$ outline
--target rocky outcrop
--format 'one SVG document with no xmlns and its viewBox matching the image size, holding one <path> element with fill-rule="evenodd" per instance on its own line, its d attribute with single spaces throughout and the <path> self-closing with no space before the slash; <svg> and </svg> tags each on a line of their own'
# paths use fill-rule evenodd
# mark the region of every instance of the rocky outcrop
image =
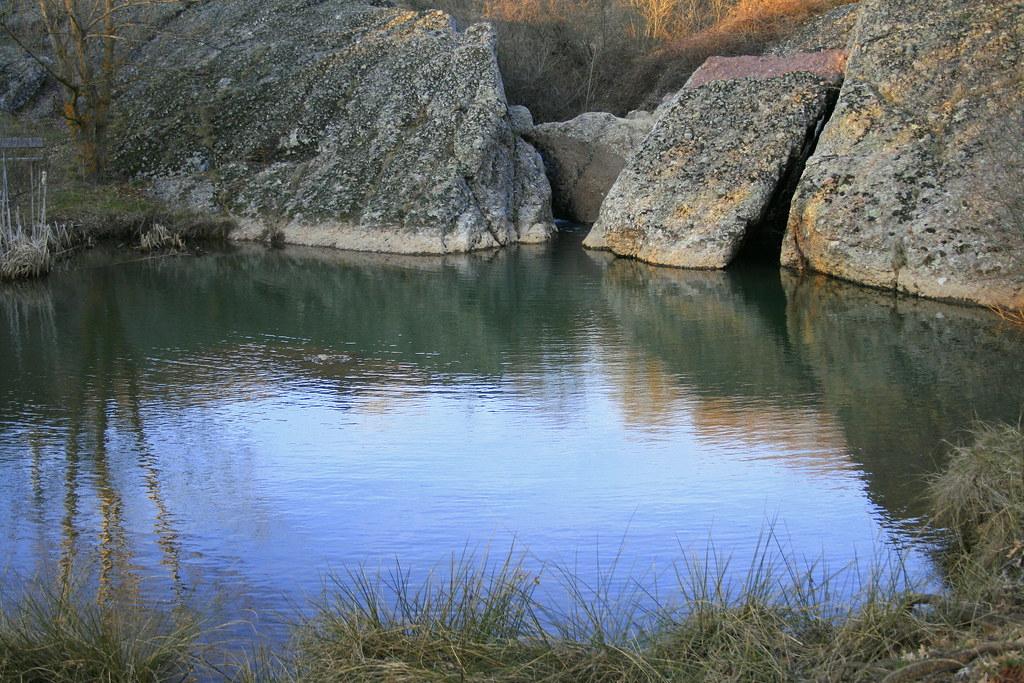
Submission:
<svg viewBox="0 0 1024 683">
<path fill-rule="evenodd" d="M 797 56 L 789 58 L 763 59 L 741 61 L 715 60 L 710 75 L 694 74 L 692 82 L 700 86 L 682 89 L 634 154 L 608 194 L 598 219 L 584 244 L 658 264 L 699 268 L 722 268 L 731 262 L 747 239 L 761 239 L 757 232 L 770 229 L 775 206 L 784 203 L 816 138 L 817 129 L 829 111 L 841 73 L 832 69 L 825 77 L 809 71 L 827 72 L 821 55 Z"/>
<path fill-rule="evenodd" d="M 241 238 L 279 232 L 286 242 L 362 250 L 413 253 L 459 252 L 547 239 L 552 233 L 549 190 L 539 155 L 512 131 L 495 54 L 493 29 L 481 24 L 460 33 L 442 12 L 419 13 L 346 0 L 295 3 L 291 0 L 220 0 L 183 10 L 132 57 L 141 68 L 128 70 L 113 139 L 118 141 L 112 164 L 126 176 L 150 181 L 154 192 L 164 198 L 230 214 L 239 220 Z"/>
<path fill-rule="evenodd" d="M 864 0 L 845 82 L 835 111 L 802 178 L 794 199 L 781 261 L 786 265 L 820 272 L 857 282 L 932 297 L 954 299 L 1024 309 L 1024 158 L 1024 79 L 1024 2 L 1017 0 Z"/>
<path fill-rule="evenodd" d="M 47 80 L 47 73 L 45 68 L 19 48 L 14 46 L 0 46 L 0 112 L 15 113 L 30 103 L 41 91 Z"/>
<path fill-rule="evenodd" d="M 789 73 L 800 72 L 815 74 L 827 79 L 836 79 L 845 71 L 847 54 L 845 50 L 834 49 L 795 54 L 784 58 L 766 56 L 711 57 L 693 74 L 686 84 L 686 88 L 697 88 L 712 81 L 741 79 L 763 80 L 783 76 Z"/>
<path fill-rule="evenodd" d="M 531 131 L 534 126 L 534 122 L 532 114 L 527 107 L 520 105 L 508 106 L 508 115 L 511 127 L 514 133 L 518 135 L 522 135 Z"/>
<path fill-rule="evenodd" d="M 615 181 L 633 150 L 648 133 L 654 122 L 653 116 L 645 112 L 633 112 L 629 118 L 620 118 L 608 113 L 585 113 L 567 122 L 545 123 L 534 127 L 524 135 L 542 154 L 552 188 L 555 212 L 560 216 L 582 223 L 592 223 L 597 219 L 602 202 Z"/>
</svg>

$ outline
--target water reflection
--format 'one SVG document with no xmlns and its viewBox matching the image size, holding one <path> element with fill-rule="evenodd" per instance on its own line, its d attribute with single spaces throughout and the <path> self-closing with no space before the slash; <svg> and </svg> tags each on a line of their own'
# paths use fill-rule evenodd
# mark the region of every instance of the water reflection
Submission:
<svg viewBox="0 0 1024 683">
<path fill-rule="evenodd" d="M 502 546 L 516 538 L 542 560 L 566 561 L 586 575 L 629 528 L 627 559 L 643 573 L 711 540 L 725 552 L 749 553 L 767 518 L 776 518 L 798 552 L 842 563 L 866 554 L 876 542 L 905 545 L 920 513 L 920 475 L 937 467 L 943 444 L 973 419 L 1016 419 L 1022 400 L 1024 361 L 1020 336 L 981 311 L 891 297 L 840 283 L 767 270 L 719 273 L 665 269 L 583 252 L 572 236 L 555 245 L 470 256 L 427 258 L 244 249 L 198 258 L 140 259 L 96 253 L 42 284 L 0 289 L 0 515 L 6 570 L 24 575 L 55 567 L 65 577 L 90 566 L 99 601 L 116 591 L 161 593 L 176 601 L 220 595 L 232 617 L 244 608 L 281 608 L 316 590 L 323 572 L 353 563 L 402 560 L 422 568 L 469 543 Z"/>
</svg>

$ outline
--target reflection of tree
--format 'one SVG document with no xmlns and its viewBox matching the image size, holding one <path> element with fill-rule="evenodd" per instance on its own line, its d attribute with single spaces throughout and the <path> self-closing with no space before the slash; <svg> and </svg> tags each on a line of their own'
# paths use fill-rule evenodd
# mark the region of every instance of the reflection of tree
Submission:
<svg viewBox="0 0 1024 683">
<path fill-rule="evenodd" d="M 54 370 L 41 387 L 55 396 L 45 404 L 41 422 L 66 424 L 63 442 L 63 509 L 60 526 L 59 586 L 71 586 L 91 561 L 82 562 L 82 510 L 83 486 L 91 484 L 99 508 L 95 547 L 98 567 L 98 601 L 107 601 L 115 592 L 136 594 L 139 579 L 133 567 L 133 553 L 126 528 L 124 495 L 117 483 L 112 457 L 123 455 L 110 450 L 118 431 L 111 419 L 130 425 L 138 463 L 149 498 L 155 509 L 154 531 L 176 591 L 180 593 L 180 546 L 171 516 L 162 493 L 158 462 L 146 444 L 139 387 L 141 369 L 125 332 L 124 320 L 108 274 L 102 270 L 84 281 L 74 328 L 62 327 L 60 336 L 54 326 L 33 324 L 32 307 L 18 301 L 15 311 L 7 305 L 7 313 L 18 317 L 19 356 L 30 368 L 34 363 Z M 30 437 L 32 502 L 43 524 L 45 504 L 42 461 L 45 444 L 34 429 Z M 52 319 L 54 306 L 51 300 L 43 299 L 37 319 Z"/>
<path fill-rule="evenodd" d="M 83 516 L 96 495 L 103 585 L 133 584 L 125 505 L 141 491 L 154 515 L 151 531 L 163 565 L 180 593 L 182 543 L 165 489 L 167 477 L 150 415 L 166 415 L 166 406 L 199 406 L 255 393 L 270 396 L 282 382 L 298 378 L 386 410 L 404 395 L 423 396 L 417 385 L 500 384 L 572 420 L 588 387 L 579 377 L 599 366 L 628 425 L 658 430 L 686 420 L 703 441 L 768 453 L 807 472 L 861 469 L 871 497 L 898 518 L 914 515 L 915 478 L 946 439 L 973 417 L 1015 417 L 1018 405 L 1000 405 L 1008 391 L 992 392 L 991 386 L 1023 386 L 1024 356 L 986 322 L 985 313 L 924 302 L 899 302 L 836 282 L 822 288 L 777 272 L 693 272 L 624 261 L 602 262 L 574 248 L 550 248 L 432 259 L 297 251 L 278 253 L 245 250 L 201 259 L 178 259 L 64 273 L 50 281 L 57 292 L 36 319 L 21 309 L 18 330 L 0 329 L 0 346 L 18 350 L 0 354 L 0 414 L 32 405 L 46 423 L 66 423 L 61 571 L 69 575 L 76 554 L 83 551 Z M 44 495 L 39 453 L 33 450 L 32 496 Z M 120 483 L 128 472 L 140 475 L 135 492 Z M 153 355 L 167 361 L 152 367 L 143 365 Z M 95 491 L 83 492 L 84 481 L 95 481 Z"/>
<path fill-rule="evenodd" d="M 72 419 L 69 425 L 65 448 L 65 472 L 63 510 L 64 514 L 61 523 L 60 587 L 71 587 L 77 550 L 78 533 L 75 521 L 78 511 L 79 496 L 78 491 L 78 464 L 79 428 L 76 420 Z"/>
<path fill-rule="evenodd" d="M 132 576 L 128 569 L 130 553 L 123 521 L 123 500 L 112 483 L 107 451 L 108 425 L 106 397 L 105 392 L 100 390 L 100 398 L 96 406 L 96 440 L 92 459 L 96 480 L 96 487 L 100 503 L 101 520 L 99 538 L 99 555 L 100 567 L 98 601 L 104 603 L 109 596 L 115 576 L 120 575 L 122 580 L 130 580 Z"/>
<path fill-rule="evenodd" d="M 173 519 L 161 490 L 160 473 L 157 459 L 148 445 L 141 412 L 139 390 L 139 379 L 137 373 L 133 373 L 128 384 L 128 404 L 130 408 L 129 418 L 134 438 L 138 462 L 143 471 L 147 497 L 152 503 L 156 511 L 154 531 L 163 556 L 163 563 L 170 573 L 175 593 L 180 600 L 182 592 L 181 557 L 180 540 L 173 524 Z"/>
</svg>

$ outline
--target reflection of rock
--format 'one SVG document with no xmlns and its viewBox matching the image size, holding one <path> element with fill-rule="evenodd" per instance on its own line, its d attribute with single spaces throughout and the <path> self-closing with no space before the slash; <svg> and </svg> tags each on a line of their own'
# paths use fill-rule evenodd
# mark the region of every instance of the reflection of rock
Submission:
<svg viewBox="0 0 1024 683">
<path fill-rule="evenodd" d="M 603 203 L 600 216 L 584 244 L 653 263 L 696 268 L 721 268 L 731 263 L 746 239 L 761 239 L 755 233 L 770 230 L 779 197 L 787 195 L 813 143 L 815 132 L 834 98 L 835 75 L 825 78 L 805 72 L 787 72 L 785 65 L 798 58 L 762 58 L 755 70 L 776 75 L 765 79 L 741 78 L 741 72 L 726 67 L 721 74 L 733 80 L 713 80 L 699 87 L 681 90 L 627 163 Z M 779 61 L 779 70 L 763 64 Z"/>
<path fill-rule="evenodd" d="M 784 466 L 796 468 L 817 475 L 857 470 L 857 465 L 850 457 L 843 430 L 837 419 L 820 407 L 809 408 L 792 405 L 782 405 L 773 397 L 758 401 L 726 397 L 722 398 L 704 398 L 692 405 L 692 418 L 702 440 L 747 449 L 749 460 L 773 460 Z"/>
<path fill-rule="evenodd" d="M 618 259 L 606 269 L 602 288 L 607 303 L 632 342 L 659 360 L 664 370 L 688 385 L 696 395 L 744 397 L 784 396 L 805 394 L 814 390 L 813 380 L 789 351 L 785 318 L 786 301 L 776 271 L 724 272 L 660 268 L 630 260 Z"/>
<path fill-rule="evenodd" d="M 846 77 L 837 106 L 802 177 L 792 205 L 781 262 L 857 282 L 926 296 L 1024 308 L 1024 223 L 1020 217 L 1024 161 L 1024 2 L 1015 0 L 874 0 L 862 3 Z"/>
<path fill-rule="evenodd" d="M 889 295 L 818 276 L 801 278 L 783 274 L 788 300 L 786 316 L 792 347 L 813 374 L 826 409 L 838 417 L 855 459 L 863 465 L 876 500 L 894 513 L 920 513 L 920 509 L 903 510 L 904 502 L 916 500 L 922 473 L 931 472 L 944 451 L 943 440 L 956 440 L 962 429 L 976 419 L 1016 421 L 1024 404 L 1024 356 L 1019 352 L 1024 339 L 1018 331 L 998 326 L 989 312 L 916 299 L 894 299 Z"/>
<path fill-rule="evenodd" d="M 289 0 L 223 0 L 188 5 L 136 54 L 129 71 L 119 109 L 113 165 L 125 175 L 156 181 L 153 189 L 169 200 L 189 201 L 205 210 L 224 210 L 239 218 L 239 238 L 257 238 L 268 231 L 281 233 L 287 242 L 396 253 L 445 253 L 477 250 L 521 241 L 542 242 L 551 236 L 550 192 L 538 154 L 512 131 L 495 54 L 493 29 L 482 23 L 459 33 L 442 11 L 420 13 L 343 0 L 296 3 Z M 209 36 L 201 45 L 189 36 Z"/>
<path fill-rule="evenodd" d="M 896 301 L 878 292 L 810 276 L 802 280 L 777 268 L 715 271 L 673 270 L 587 252 L 563 243 L 467 255 L 419 257 L 291 248 L 279 252 L 250 247 L 199 258 L 104 264 L 97 249 L 82 255 L 91 267 L 65 270 L 27 289 L 0 287 L 0 318 L 16 321 L 0 328 L 0 415 L 21 415 L 27 406 L 47 421 L 61 419 L 76 396 L 96 396 L 101 378 L 114 415 L 133 404 L 194 406 L 252 397 L 274 401 L 290 390 L 328 392 L 349 410 L 385 410 L 460 386 L 497 387 L 558 410 L 550 417 L 568 420 L 588 407 L 589 379 L 604 381 L 601 395 L 620 407 L 615 420 L 656 437 L 683 429 L 711 448 L 754 458 L 777 457 L 783 465 L 811 472 L 862 470 L 871 498 L 899 518 L 914 514 L 920 473 L 931 470 L 943 444 L 974 417 L 1016 420 L 1024 395 L 1024 347 L 1020 334 L 1003 328 L 985 311 L 920 300 Z"/>
<path fill-rule="evenodd" d="M 586 290 L 567 285 L 592 279 L 598 267 L 578 248 L 549 258 L 531 253 L 555 247 L 535 246 L 475 254 L 424 257 L 296 248 L 274 253 L 254 246 L 198 259 L 166 260 L 151 269 L 130 264 L 112 268 L 97 250 L 84 255 L 92 268 L 75 268 L 41 285 L 63 301 L 73 290 L 79 316 L 116 307 L 125 328 L 128 348 L 163 356 L 165 348 L 182 363 L 161 368 L 161 372 L 206 372 L 212 379 L 254 386 L 274 380 L 275 358 L 257 350 L 265 346 L 276 349 L 285 368 L 310 376 L 343 382 L 356 375 L 364 385 L 401 373 L 426 377 L 450 372 L 485 377 L 499 376 L 521 366 L 507 364 L 510 358 L 529 368 L 547 347 L 560 347 L 588 324 L 577 314 L 590 306 Z M 36 310 L 16 304 L 16 297 L 1 295 L 0 312 L 24 316 L 18 325 L 0 325 L 0 349 L 13 350 L 0 356 L 0 401 L 59 406 L 63 374 L 76 375 L 84 350 L 74 335 L 53 336 L 52 307 Z M 314 362 L 318 355 L 356 358 L 357 362 Z M 231 378 L 235 361 L 251 370 L 246 378 Z M 230 339 L 211 338 L 211 329 L 231 331 Z M 32 368 L 45 368 L 50 378 L 35 377 Z M 128 355 L 120 361 L 128 366 L 140 360 Z M 193 365 L 192 360 L 205 363 L 205 369 Z"/>
<path fill-rule="evenodd" d="M 597 220 L 602 202 L 618 176 L 631 152 L 650 130 L 654 122 L 650 116 L 635 115 L 625 119 L 606 113 L 585 113 L 569 121 L 537 125 L 525 136 L 542 154 L 552 187 L 555 212 L 560 216 L 583 223 L 591 223 Z"/>
<path fill-rule="evenodd" d="M 754 458 L 760 445 L 783 445 L 788 464 L 812 470 L 862 468 L 874 500 L 899 518 L 920 515 L 920 474 L 933 471 L 945 448 L 942 440 L 952 440 L 976 418 L 1015 421 L 1024 402 L 1024 356 L 1020 332 L 1000 326 L 988 312 L 922 300 L 898 300 L 873 290 L 819 277 L 796 278 L 793 274 L 772 272 L 711 272 L 660 268 L 620 259 L 607 266 L 603 284 L 605 298 L 631 344 L 643 353 L 616 372 L 630 421 L 658 425 L 687 414 L 702 437 L 716 443 L 749 443 Z M 664 386 L 664 375 L 674 377 L 678 387 Z"/>
</svg>

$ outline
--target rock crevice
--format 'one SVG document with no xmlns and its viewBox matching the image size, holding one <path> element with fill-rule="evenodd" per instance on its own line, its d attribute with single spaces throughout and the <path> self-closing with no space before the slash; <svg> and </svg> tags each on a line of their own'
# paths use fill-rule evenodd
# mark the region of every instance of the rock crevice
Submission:
<svg viewBox="0 0 1024 683">
<path fill-rule="evenodd" d="M 835 101 L 835 91 L 842 78 L 840 52 L 776 57 L 714 59 L 695 73 L 689 86 L 680 91 L 630 158 L 602 205 L 600 215 L 584 245 L 658 264 L 695 268 L 724 268 L 736 258 L 742 247 L 774 242 L 766 227 L 784 211 L 794 180 L 814 142 L 815 132 Z"/>
<path fill-rule="evenodd" d="M 834 112 L 840 90 L 840 83 L 827 91 L 825 107 L 821 117 L 806 128 L 804 143 L 787 159 L 774 192 L 765 205 L 764 211 L 757 221 L 750 225 L 733 261 L 750 261 L 767 262 L 775 265 L 779 264 L 793 198 L 808 161 L 813 156 L 824 128 Z"/>
</svg>

